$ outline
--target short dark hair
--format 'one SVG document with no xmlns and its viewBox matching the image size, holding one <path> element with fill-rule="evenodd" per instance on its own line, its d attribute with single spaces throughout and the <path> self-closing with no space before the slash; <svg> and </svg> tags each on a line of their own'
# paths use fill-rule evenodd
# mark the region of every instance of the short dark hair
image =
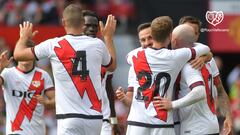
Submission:
<svg viewBox="0 0 240 135">
<path fill-rule="evenodd" d="M 160 16 L 162 17 L 158 17 L 153 20 L 151 24 L 151 31 L 152 37 L 155 41 L 160 42 L 164 42 L 167 38 L 168 37 L 169 37 L 173 29 L 173 23 L 172 19 L 168 16 Z"/>
<path fill-rule="evenodd" d="M 138 26 L 137 31 L 138 33 L 144 29 L 151 27 L 151 22 L 145 22 L 147 23 L 143 23 Z"/>
<path fill-rule="evenodd" d="M 83 13 L 83 17 L 88 16 L 96 17 L 99 22 L 99 20 L 98 16 L 94 11 L 88 10 L 83 10 L 82 13 Z"/>
<path fill-rule="evenodd" d="M 199 18 L 192 16 L 184 16 L 180 18 L 179 23 L 179 24 L 183 24 L 187 22 L 191 23 L 196 24 L 199 26 L 199 31 L 201 28 L 202 23 Z"/>
<path fill-rule="evenodd" d="M 68 27 L 72 27 L 77 28 L 84 24 L 84 20 L 81 8 L 79 5 L 73 4 L 68 5 L 64 10 L 63 13 L 63 18 L 66 22 L 66 24 Z"/>
</svg>

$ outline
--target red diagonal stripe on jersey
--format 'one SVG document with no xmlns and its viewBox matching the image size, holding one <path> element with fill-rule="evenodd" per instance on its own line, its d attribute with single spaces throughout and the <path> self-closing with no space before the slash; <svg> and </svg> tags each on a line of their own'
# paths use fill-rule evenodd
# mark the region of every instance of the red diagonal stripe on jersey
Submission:
<svg viewBox="0 0 240 135">
<path fill-rule="evenodd" d="M 213 86 L 209 86 L 209 79 L 208 81 L 210 74 L 207 68 L 206 67 L 205 65 L 201 70 L 202 75 L 204 80 L 206 92 L 207 97 L 207 101 L 209 108 L 213 114 L 216 114 L 214 101 L 211 88 Z M 212 81 L 214 80 L 210 80 Z M 212 83 L 214 82 L 210 82 Z"/>
<path fill-rule="evenodd" d="M 107 70 L 108 69 L 102 66 L 101 69 L 101 82 L 103 80 L 106 74 Z"/>
<path fill-rule="evenodd" d="M 152 76 L 152 72 L 146 58 L 145 51 L 143 50 L 144 51 L 140 51 L 137 53 L 137 57 L 133 56 L 134 70 L 135 70 L 137 76 L 140 72 L 142 72 L 143 71 L 151 74 Z M 145 108 L 148 108 L 149 104 L 153 101 L 153 96 L 156 84 L 155 80 L 153 84 L 153 85 L 146 89 L 142 91 L 143 96 L 148 97 L 148 100 L 144 100 L 145 104 Z M 159 110 L 155 108 L 157 115 L 155 117 L 164 121 L 168 120 L 167 119 L 167 111 L 165 110 Z M 140 78 L 142 79 L 138 79 L 139 84 L 140 86 L 144 85 L 147 81 L 145 77 Z"/>
<path fill-rule="evenodd" d="M 143 71 L 148 73 L 152 74 L 152 72 L 149 65 L 148 64 L 145 54 L 145 53 L 144 49 L 143 51 L 139 51 L 137 54 L 137 57 L 133 56 L 132 59 L 134 64 L 133 64 L 136 75 L 137 75 L 141 72 Z M 144 89 L 142 94 L 147 97 L 148 97 L 148 100 L 144 100 L 145 103 L 145 107 L 148 108 L 148 107 L 151 102 L 153 98 L 153 96 L 154 88 L 153 90 L 150 86 L 150 88 Z M 144 77 L 140 78 L 142 79 L 138 79 L 139 85 L 142 86 L 147 82 L 146 78 Z"/>
<path fill-rule="evenodd" d="M 33 113 L 34 112 L 37 105 L 37 101 L 36 98 L 31 98 L 29 103 L 26 102 L 25 98 L 23 98 L 20 104 L 19 109 L 17 113 L 14 121 L 12 122 L 11 120 L 12 126 L 12 130 L 13 132 L 18 130 L 22 130 L 21 127 L 21 125 L 24 119 L 24 116 L 26 116 L 29 121 L 31 121 Z M 44 80 L 40 78 L 42 78 L 42 73 L 37 71 L 34 74 L 33 78 L 30 85 L 28 89 L 28 91 L 35 91 L 34 96 L 38 95 L 42 95 L 41 94 L 44 89 Z"/>
<path fill-rule="evenodd" d="M 66 39 L 64 39 L 60 41 L 59 42 L 60 47 L 55 47 L 54 50 L 57 56 L 65 68 L 77 90 L 82 99 L 83 97 L 85 90 L 87 94 L 92 105 L 91 109 L 101 112 L 101 107 L 102 105 L 101 100 L 99 100 L 92 82 L 89 76 L 87 76 L 85 80 L 81 79 L 80 75 L 72 75 L 73 62 L 71 61 L 76 57 L 76 53 L 75 51 Z"/>
</svg>

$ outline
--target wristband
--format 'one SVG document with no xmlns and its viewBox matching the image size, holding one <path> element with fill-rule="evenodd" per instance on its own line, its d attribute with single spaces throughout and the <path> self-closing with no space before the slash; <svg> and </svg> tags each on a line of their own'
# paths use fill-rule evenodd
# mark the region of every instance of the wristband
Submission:
<svg viewBox="0 0 240 135">
<path fill-rule="evenodd" d="M 110 123 L 114 125 L 114 124 L 118 124 L 118 120 L 117 117 L 110 117 Z"/>
</svg>

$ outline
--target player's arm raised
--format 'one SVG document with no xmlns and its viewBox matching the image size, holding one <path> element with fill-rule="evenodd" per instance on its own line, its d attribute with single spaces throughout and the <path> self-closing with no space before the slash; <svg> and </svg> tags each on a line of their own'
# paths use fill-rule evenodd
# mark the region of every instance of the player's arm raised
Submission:
<svg viewBox="0 0 240 135">
<path fill-rule="evenodd" d="M 0 73 L 2 73 L 3 69 L 7 67 L 8 67 L 8 65 L 12 62 L 13 58 L 11 56 L 10 60 L 7 55 L 8 51 L 4 51 L 0 56 Z M 0 86 L 3 85 L 4 81 L 3 77 L 0 76 Z"/>
<path fill-rule="evenodd" d="M 21 61 L 34 60 L 35 58 L 35 57 L 32 51 L 31 52 L 31 48 L 28 48 L 27 45 L 28 40 L 33 38 L 37 32 L 38 31 L 32 32 L 33 25 L 31 24 L 33 23 L 27 22 L 22 22 L 24 23 L 19 25 L 20 29 L 20 37 L 16 44 L 16 46 L 14 52 L 14 59 L 18 61 L 20 60 Z"/>
<path fill-rule="evenodd" d="M 105 27 L 104 26 L 102 22 L 101 21 L 99 22 L 100 30 L 104 38 L 106 46 L 112 58 L 112 64 L 106 69 L 111 72 L 115 70 L 117 66 L 116 59 L 116 53 L 113 40 L 113 36 L 115 32 L 116 28 L 116 22 L 117 24 L 115 17 L 112 15 L 108 15 L 107 21 Z"/>
</svg>

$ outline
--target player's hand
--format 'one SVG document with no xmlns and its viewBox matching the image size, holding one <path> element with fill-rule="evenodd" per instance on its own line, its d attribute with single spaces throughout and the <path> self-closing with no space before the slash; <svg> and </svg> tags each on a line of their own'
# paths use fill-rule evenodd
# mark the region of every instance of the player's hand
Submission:
<svg viewBox="0 0 240 135">
<path fill-rule="evenodd" d="M 223 135 L 232 135 L 232 125 L 233 127 L 232 119 L 230 118 L 226 118 L 224 122 L 223 128 L 220 134 Z"/>
<path fill-rule="evenodd" d="M 153 104 L 156 109 L 161 110 L 168 110 L 172 109 L 172 103 L 169 99 L 163 98 L 159 96 L 155 96 L 153 99 Z"/>
<path fill-rule="evenodd" d="M 122 87 L 118 87 L 118 88 L 115 93 L 116 93 L 116 95 L 117 99 L 121 101 L 127 97 Z"/>
<path fill-rule="evenodd" d="M 27 21 L 28 22 L 22 22 L 24 23 L 19 25 L 20 29 L 20 38 L 24 38 L 31 39 L 39 32 L 37 31 L 32 32 L 33 26 L 33 24 Z"/>
<path fill-rule="evenodd" d="M 196 69 L 200 69 L 204 66 L 205 62 L 205 58 L 204 57 L 200 57 L 195 59 L 191 61 L 190 62 L 191 66 Z"/>
<path fill-rule="evenodd" d="M 112 135 L 121 135 L 121 131 L 119 125 L 117 124 L 113 124 L 112 127 L 112 133 L 113 131 Z"/>
<path fill-rule="evenodd" d="M 47 100 L 42 96 L 41 95 L 37 95 L 33 97 L 36 98 L 39 103 L 43 105 L 46 105 L 47 104 Z"/>
<path fill-rule="evenodd" d="M 101 21 L 99 22 L 100 30 L 100 31 L 102 35 L 105 39 L 106 41 L 106 38 L 110 38 L 112 39 L 116 29 L 116 25 L 117 21 L 116 22 L 115 16 L 111 15 L 108 15 L 107 22 L 106 20 L 105 28 L 103 22 Z"/>
<path fill-rule="evenodd" d="M 5 68 L 9 66 L 9 64 L 13 61 L 13 57 L 9 58 L 8 59 L 7 53 L 8 55 L 8 51 L 4 51 L 0 56 L 0 71 L 1 71 Z"/>
</svg>

